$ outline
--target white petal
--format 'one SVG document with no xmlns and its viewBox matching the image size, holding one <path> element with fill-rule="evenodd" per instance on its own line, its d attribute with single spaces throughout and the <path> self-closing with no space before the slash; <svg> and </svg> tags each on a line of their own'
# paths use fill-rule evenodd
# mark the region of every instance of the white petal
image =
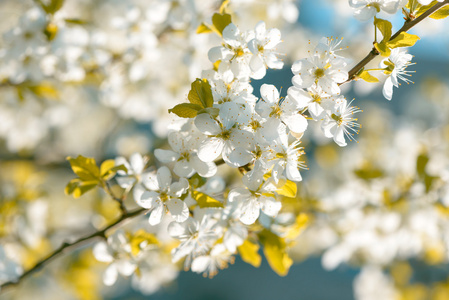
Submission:
<svg viewBox="0 0 449 300">
<path fill-rule="evenodd" d="M 195 157 L 191 157 L 191 163 L 193 168 L 197 171 L 200 176 L 208 178 L 209 177 L 214 176 L 217 171 L 217 166 L 212 162 L 204 162 L 200 160 L 197 156 L 193 156 Z"/>
<path fill-rule="evenodd" d="M 100 242 L 96 244 L 93 249 L 93 254 L 95 258 L 99 261 L 108 263 L 113 261 L 114 259 L 111 253 L 107 244 L 108 243 L 102 242 Z"/>
<path fill-rule="evenodd" d="M 393 84 L 391 78 L 392 77 L 388 77 L 385 82 L 383 88 L 383 95 L 387 100 L 391 100 L 392 99 L 393 91 Z"/>
<path fill-rule="evenodd" d="M 173 198 L 166 202 L 167 207 L 175 221 L 178 222 L 184 222 L 189 216 L 189 210 L 187 206 L 184 201 L 181 200 L 176 198 Z"/>
<path fill-rule="evenodd" d="M 177 161 L 174 166 L 173 170 L 175 174 L 181 177 L 188 177 L 192 176 L 195 172 L 195 171 L 192 167 L 190 162 L 185 159 L 183 159 L 178 161 Z"/>
<path fill-rule="evenodd" d="M 130 262 L 129 260 L 125 259 L 120 259 L 115 262 L 116 268 L 119 273 L 124 276 L 130 276 L 136 269 L 136 265 Z"/>
<path fill-rule="evenodd" d="M 281 120 L 288 126 L 290 130 L 296 133 L 300 133 L 304 132 L 307 128 L 308 124 L 307 119 L 302 115 L 297 113 L 295 114 L 284 114 L 281 116 Z"/>
<path fill-rule="evenodd" d="M 111 286 L 116 282 L 118 274 L 117 270 L 114 264 L 111 264 L 105 271 L 103 275 L 103 281 L 106 286 Z"/>
<path fill-rule="evenodd" d="M 220 134 L 221 130 L 220 126 L 217 121 L 213 119 L 210 115 L 206 113 L 202 113 L 202 114 L 197 115 L 194 122 L 196 127 L 203 133 L 207 135 L 215 135 Z"/>
<path fill-rule="evenodd" d="M 213 161 L 220 156 L 223 150 L 224 145 L 224 141 L 223 140 L 218 138 L 213 137 L 207 139 L 202 142 L 199 149 L 198 156 L 201 160 L 207 162 L 211 162 Z"/>
<path fill-rule="evenodd" d="M 240 46 L 240 42 L 238 41 L 240 36 L 240 31 L 234 23 L 230 23 L 229 25 L 225 27 L 222 33 L 223 39 L 227 44 L 235 48 L 239 46 Z"/>
<path fill-rule="evenodd" d="M 254 223 L 256 221 L 260 214 L 260 208 L 259 203 L 256 198 L 251 197 L 251 198 L 243 203 L 241 207 L 242 213 L 240 217 L 240 221 L 246 225 L 250 225 Z"/>
<path fill-rule="evenodd" d="M 277 89 L 274 85 L 264 84 L 263 84 L 260 89 L 260 93 L 263 99 L 269 103 L 272 104 L 277 103 L 279 100 L 279 93 Z"/>
<path fill-rule="evenodd" d="M 239 115 L 239 106 L 235 103 L 231 102 L 227 102 L 223 104 L 222 104 L 220 108 L 220 112 L 219 113 L 220 119 L 225 129 L 230 129 L 235 123 L 236 122 Z"/>
<path fill-rule="evenodd" d="M 163 203 L 159 201 L 154 207 L 154 208 L 150 213 L 149 221 L 150 225 L 154 226 L 160 223 L 164 212 L 165 212 L 165 207 Z"/>
<path fill-rule="evenodd" d="M 167 167 L 163 166 L 164 167 L 160 167 L 157 171 L 157 183 L 159 187 L 159 189 L 163 190 L 169 187 L 171 183 L 171 173 L 169 169 Z"/>
<path fill-rule="evenodd" d="M 271 197 L 261 196 L 259 199 L 262 211 L 267 215 L 271 217 L 276 217 L 282 206 L 281 202 L 280 201 L 276 201 L 275 198 Z"/>
<path fill-rule="evenodd" d="M 137 198 L 135 199 L 137 204 L 142 207 L 147 209 L 151 209 L 157 200 L 160 194 L 154 191 L 146 191 L 141 194 L 140 198 Z"/>
<path fill-rule="evenodd" d="M 334 133 L 334 138 L 333 138 L 336 143 L 341 147 L 343 147 L 347 145 L 347 143 L 346 143 L 343 129 L 341 126 L 337 126 Z"/>
<path fill-rule="evenodd" d="M 175 161 L 179 158 L 179 154 L 175 152 L 170 150 L 156 149 L 155 149 L 154 153 L 156 157 L 159 161 L 163 163 L 167 163 Z"/>
<path fill-rule="evenodd" d="M 139 153 L 133 153 L 130 157 L 130 165 L 135 174 L 139 174 L 143 171 L 144 165 L 144 161 L 142 155 Z"/>
<path fill-rule="evenodd" d="M 238 147 L 233 150 L 227 155 L 227 162 L 229 161 L 230 164 L 234 167 L 238 167 L 243 166 L 249 163 L 253 158 L 253 157 L 252 153 L 245 149 L 241 147 Z"/>
<path fill-rule="evenodd" d="M 297 164 L 292 162 L 288 162 L 286 168 L 286 174 L 288 179 L 297 182 L 302 181 L 302 178 L 298 169 L 298 165 Z"/>
<path fill-rule="evenodd" d="M 210 256 L 199 256 L 194 259 L 192 263 L 191 268 L 192 271 L 197 273 L 201 273 L 205 272 L 210 265 L 211 264 L 211 260 Z"/>
<path fill-rule="evenodd" d="M 174 182 L 170 187 L 170 193 L 169 191 L 170 196 L 175 197 L 179 197 L 187 191 L 189 187 L 189 183 L 187 179 L 185 178 L 180 178 L 178 182 Z"/>
</svg>

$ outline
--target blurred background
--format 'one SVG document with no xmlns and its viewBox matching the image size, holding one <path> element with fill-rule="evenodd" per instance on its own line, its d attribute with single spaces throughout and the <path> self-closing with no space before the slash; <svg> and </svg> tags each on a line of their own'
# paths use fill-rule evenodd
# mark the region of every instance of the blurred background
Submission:
<svg viewBox="0 0 449 300">
<path fill-rule="evenodd" d="M 286 277 L 278 277 L 264 260 L 260 268 L 255 268 L 236 258 L 235 263 L 212 279 L 191 272 L 173 271 L 167 280 L 146 289 L 123 277 L 112 287 L 104 287 L 101 277 L 106 265 L 95 260 L 90 247 L 62 257 L 12 291 L 0 295 L 0 299 L 290 299 L 431 299 L 440 300 L 449 299 L 449 221 L 449 49 L 448 20 L 428 19 L 410 31 L 422 38 L 410 51 L 414 56 L 412 84 L 395 88 L 392 102 L 382 97 L 383 74 L 377 73 L 380 83 L 352 82 L 342 86 L 342 94 L 363 110 L 358 116 L 362 129 L 355 142 L 342 149 L 321 134 L 319 125 L 311 123 L 303 139 L 309 170 L 302 172 L 304 179 L 298 186 L 299 196 L 288 205 L 311 216 L 311 222 L 289 251 L 295 263 Z M 166 134 L 178 121 L 166 110 L 185 100 L 192 81 L 201 76 L 201 71 L 212 68 L 206 53 L 221 40 L 213 34 L 195 34 L 201 22 L 210 23 L 211 16 L 221 6 L 221 1 L 179 0 L 155 1 L 123 0 L 69 0 L 56 2 L 55 12 L 42 12 L 40 1 L 2 0 L 0 4 L 0 191 L 0 243 L 6 255 L 26 270 L 64 241 L 102 227 L 120 214 L 118 205 L 100 191 L 93 191 L 77 199 L 64 194 L 64 186 L 74 177 L 66 157 L 80 154 L 101 161 L 138 152 L 150 156 L 150 165 L 155 163 L 152 151 L 166 144 Z M 261 0 L 231 0 L 229 6 L 234 22 L 242 29 L 252 29 L 260 19 L 281 30 L 283 42 L 278 50 L 285 54 L 283 70 L 269 71 L 262 81 L 253 80 L 254 94 L 259 97 L 259 87 L 266 82 L 282 89 L 284 97 L 291 84 L 291 64 L 296 60 L 306 57 L 322 37 L 343 37 L 341 55 L 351 59 L 353 66 L 372 49 L 373 27 L 371 22 L 362 23 L 355 19 L 347 0 Z M 402 26 L 402 13 L 378 16 L 392 21 L 394 32 Z M 380 57 L 368 66 L 377 69 Z"/>
</svg>

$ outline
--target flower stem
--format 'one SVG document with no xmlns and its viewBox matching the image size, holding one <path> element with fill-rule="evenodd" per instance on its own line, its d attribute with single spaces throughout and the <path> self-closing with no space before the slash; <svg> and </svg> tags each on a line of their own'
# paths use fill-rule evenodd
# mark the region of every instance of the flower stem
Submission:
<svg viewBox="0 0 449 300">
<path fill-rule="evenodd" d="M 414 20 L 406 21 L 400 30 L 397 31 L 390 39 L 390 41 L 394 39 L 398 36 L 403 32 L 406 32 L 435 12 L 442 7 L 449 4 L 449 0 L 442 1 L 444 2 L 439 2 L 433 6 Z M 365 66 L 380 54 L 377 50 L 373 47 L 369 54 L 348 72 L 348 80 L 344 82 L 339 84 L 340 85 L 352 81 L 361 69 Z"/>
<path fill-rule="evenodd" d="M 13 287 L 17 285 L 24 279 L 37 272 L 48 265 L 52 261 L 60 255 L 67 252 L 69 250 L 76 250 L 89 243 L 96 239 L 101 238 L 105 239 L 107 231 L 121 224 L 126 220 L 137 216 L 146 211 L 146 209 L 141 208 L 128 212 L 124 214 L 118 219 L 114 222 L 100 230 L 86 236 L 80 238 L 73 242 L 64 242 L 61 246 L 46 257 L 37 263 L 31 268 L 22 274 L 17 280 L 13 281 L 6 282 L 0 285 L 0 293 L 4 293 L 7 289 Z"/>
</svg>

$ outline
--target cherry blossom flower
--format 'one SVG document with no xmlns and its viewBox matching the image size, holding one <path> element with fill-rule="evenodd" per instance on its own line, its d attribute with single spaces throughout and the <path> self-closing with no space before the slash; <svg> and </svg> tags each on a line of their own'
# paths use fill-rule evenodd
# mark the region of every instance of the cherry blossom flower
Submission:
<svg viewBox="0 0 449 300">
<path fill-rule="evenodd" d="M 153 173 L 145 184 L 150 190 L 143 193 L 139 199 L 136 199 L 137 204 L 142 207 L 151 210 L 150 213 L 149 223 L 152 225 L 156 225 L 160 223 L 165 211 L 168 210 L 173 218 L 178 222 L 184 222 L 189 216 L 189 210 L 185 202 L 180 199 L 181 196 L 186 193 L 189 186 L 188 181 L 184 178 L 182 178 L 177 182 L 172 183 L 172 177 L 169 169 L 165 166 L 158 169 L 156 176 Z"/>
<path fill-rule="evenodd" d="M 412 76 L 408 73 L 414 73 L 414 71 L 410 71 L 404 70 L 409 66 L 415 64 L 411 62 L 413 56 L 410 54 L 408 54 L 406 48 L 396 48 L 391 51 L 390 57 L 385 59 L 380 63 L 380 67 L 385 69 L 385 73 L 389 75 L 384 84 L 383 89 L 383 94 L 386 99 L 391 100 L 393 93 L 393 86 L 398 87 L 400 84 L 398 79 L 400 79 L 408 84 L 411 80 L 404 76 Z"/>
</svg>

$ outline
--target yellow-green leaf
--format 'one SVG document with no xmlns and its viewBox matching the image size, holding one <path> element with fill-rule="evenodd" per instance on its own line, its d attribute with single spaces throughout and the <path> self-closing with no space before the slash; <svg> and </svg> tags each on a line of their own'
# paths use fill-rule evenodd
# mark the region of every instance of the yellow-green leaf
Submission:
<svg viewBox="0 0 449 300">
<path fill-rule="evenodd" d="M 439 2 L 437 1 L 433 1 L 429 4 L 424 6 L 418 3 L 415 4 L 416 8 L 414 13 L 415 17 L 418 17 L 432 7 L 437 3 Z M 418 2 L 416 0 L 414 1 Z"/>
<path fill-rule="evenodd" d="M 389 21 L 381 19 L 375 17 L 374 21 L 374 25 L 379 29 L 383 36 L 382 44 L 383 42 L 387 42 L 391 37 L 392 33 L 392 25 Z"/>
<path fill-rule="evenodd" d="M 142 229 L 140 229 L 137 231 L 130 237 L 131 253 L 135 256 L 145 247 L 148 245 L 156 245 L 160 244 L 156 236 L 150 233 L 149 233 Z"/>
<path fill-rule="evenodd" d="M 51 0 L 51 1 L 46 7 L 46 12 L 52 14 L 56 13 L 63 5 L 65 0 Z"/>
<path fill-rule="evenodd" d="M 58 99 L 59 97 L 59 93 L 57 89 L 55 88 L 50 84 L 46 82 L 43 82 L 38 85 L 34 86 L 28 86 L 28 89 L 37 96 L 42 98 L 49 99 Z"/>
<path fill-rule="evenodd" d="M 221 14 L 226 13 L 226 9 L 230 2 L 230 0 L 224 0 L 220 6 L 219 11 Z"/>
<path fill-rule="evenodd" d="M 198 27 L 196 31 L 197 34 L 205 33 L 209 33 L 213 31 L 207 24 L 203 23 L 201 23 Z"/>
<path fill-rule="evenodd" d="M 295 182 L 288 180 L 286 180 L 285 184 L 281 187 L 276 190 L 276 193 L 283 196 L 292 198 L 296 197 L 297 191 L 297 185 Z"/>
<path fill-rule="evenodd" d="M 379 82 L 379 81 L 376 77 L 372 76 L 369 72 L 365 71 L 362 71 L 359 75 L 358 73 L 358 77 L 364 80 L 364 81 L 372 83 Z"/>
<path fill-rule="evenodd" d="M 67 157 L 71 165 L 73 172 L 78 175 L 81 181 L 95 181 L 100 182 L 100 170 L 96 164 L 95 160 L 93 158 L 89 158 L 79 155 L 77 158 Z"/>
<path fill-rule="evenodd" d="M 210 85 L 206 78 L 202 80 L 198 78 L 191 84 L 191 90 L 189 91 L 188 98 L 191 104 L 195 104 L 200 106 L 202 108 L 212 107 L 213 105 L 213 101 L 212 90 Z"/>
<path fill-rule="evenodd" d="M 406 32 L 401 32 L 396 38 L 388 42 L 387 45 L 390 49 L 393 49 L 399 47 L 410 47 L 414 45 L 420 38 L 416 35 L 410 34 Z"/>
<path fill-rule="evenodd" d="M 118 170 L 122 170 L 126 172 L 127 172 L 127 168 L 123 165 L 116 166 L 114 160 L 110 159 L 103 162 L 100 167 L 100 175 L 102 179 L 107 181 L 108 180 L 112 178 L 117 172 Z"/>
<path fill-rule="evenodd" d="M 195 118 L 198 112 L 199 111 L 203 109 L 201 105 L 189 103 L 182 103 L 177 105 L 171 109 L 168 109 L 169 113 L 173 113 L 183 118 Z"/>
<path fill-rule="evenodd" d="M 289 229 L 286 234 L 285 238 L 289 240 L 293 240 L 305 229 L 309 222 L 309 218 L 307 214 L 303 213 L 301 213 L 296 217 L 295 222 Z"/>
<path fill-rule="evenodd" d="M 437 19 L 443 19 L 449 16 L 449 5 L 445 5 L 447 6 L 444 6 L 431 15 L 430 14 L 430 18 Z"/>
<path fill-rule="evenodd" d="M 78 178 L 75 178 L 70 181 L 65 188 L 64 192 L 65 192 L 66 195 L 74 194 L 73 195 L 74 198 L 78 198 L 85 193 L 94 188 L 98 185 L 98 181 L 82 181 Z"/>
<path fill-rule="evenodd" d="M 212 18 L 212 22 L 215 28 L 220 35 L 222 35 L 223 30 L 232 22 L 231 19 L 231 15 L 224 13 L 223 14 L 215 13 Z"/>
<path fill-rule="evenodd" d="M 217 207 L 215 208 L 222 207 L 220 208 L 224 207 L 222 203 L 206 194 L 198 191 L 194 191 L 192 192 L 192 196 L 197 202 L 199 207 L 202 208 L 208 208 Z"/>
<path fill-rule="evenodd" d="M 264 254 L 268 262 L 271 267 L 278 275 L 283 276 L 287 276 L 289 269 L 293 263 L 293 260 L 289 256 L 286 251 L 286 243 L 284 239 L 280 237 L 265 228 L 264 230 L 259 233 L 259 238 L 264 248 Z"/>
<path fill-rule="evenodd" d="M 218 117 L 219 113 L 219 109 L 217 108 L 211 107 L 207 107 L 209 108 L 201 109 L 202 110 L 198 111 L 198 114 L 207 113 L 213 117 L 214 118 Z"/>
<path fill-rule="evenodd" d="M 258 251 L 260 247 L 259 245 L 251 242 L 247 240 L 245 240 L 242 245 L 241 245 L 237 248 L 242 260 L 251 265 L 257 268 L 260 266 L 262 259 Z"/>
<path fill-rule="evenodd" d="M 391 51 L 386 44 L 387 43 L 375 43 L 374 46 L 379 52 L 382 56 L 387 57 L 389 57 L 391 53 Z"/>
</svg>

